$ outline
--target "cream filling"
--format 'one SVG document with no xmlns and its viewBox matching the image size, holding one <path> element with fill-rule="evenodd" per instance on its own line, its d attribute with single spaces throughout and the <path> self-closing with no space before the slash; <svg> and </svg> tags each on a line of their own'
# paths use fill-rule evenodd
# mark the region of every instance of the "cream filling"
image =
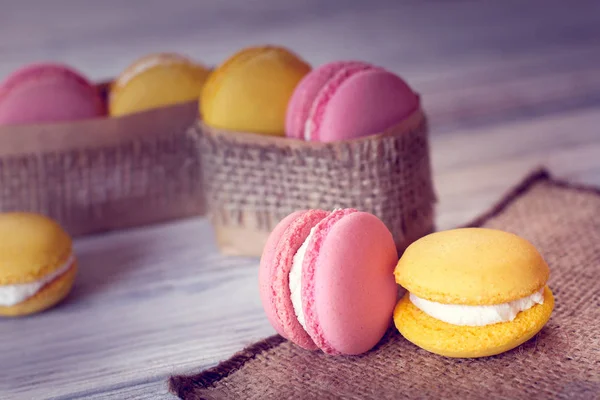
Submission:
<svg viewBox="0 0 600 400">
<path fill-rule="evenodd" d="M 66 272 L 72 265 L 75 259 L 74 253 L 66 261 L 66 262 L 57 269 L 51 273 L 36 281 L 20 284 L 0 285 L 0 306 L 5 306 L 9 307 L 21 303 L 34 295 L 45 285 Z"/>
<path fill-rule="evenodd" d="M 304 140 L 307 141 L 311 141 L 311 134 L 313 130 L 314 123 L 313 123 L 309 120 L 307 120 L 305 124 L 304 131 Z"/>
<path fill-rule="evenodd" d="M 289 287 L 291 295 L 291 299 L 295 314 L 301 326 L 306 330 L 305 316 L 303 310 L 301 292 L 301 282 L 303 263 L 308 245 L 315 232 L 315 227 L 313 227 L 307 237 L 294 256 L 292 267 L 289 274 Z"/>
<path fill-rule="evenodd" d="M 491 305 L 477 305 L 477 306 L 453 304 L 443 304 L 420 298 L 411 293 L 409 295 L 410 301 L 419 309 L 430 316 L 437 319 L 454 325 L 467 326 L 483 326 L 503 322 L 508 322 L 514 320 L 519 312 L 527 310 L 537 304 L 543 304 L 544 300 L 544 288 L 543 288 L 529 296 L 506 303 Z"/>
</svg>

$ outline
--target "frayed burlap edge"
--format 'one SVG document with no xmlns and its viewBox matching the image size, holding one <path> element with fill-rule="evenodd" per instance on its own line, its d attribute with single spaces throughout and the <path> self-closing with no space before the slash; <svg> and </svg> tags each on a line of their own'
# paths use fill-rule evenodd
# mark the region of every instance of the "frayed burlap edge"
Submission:
<svg viewBox="0 0 600 400">
<path fill-rule="evenodd" d="M 215 367 L 209 369 L 198 374 L 173 376 L 167 381 L 170 392 L 182 399 L 189 398 L 197 390 L 210 388 L 223 379 L 234 373 L 256 357 L 283 344 L 287 341 L 279 335 L 274 335 L 251 345 Z M 554 178 L 545 168 L 539 168 L 531 173 L 520 183 L 510 190 L 495 204 L 489 210 L 462 227 L 480 227 L 489 220 L 499 215 L 510 205 L 525 194 L 538 183 L 545 182 L 554 186 L 600 195 L 600 188 L 578 184 Z"/>
</svg>

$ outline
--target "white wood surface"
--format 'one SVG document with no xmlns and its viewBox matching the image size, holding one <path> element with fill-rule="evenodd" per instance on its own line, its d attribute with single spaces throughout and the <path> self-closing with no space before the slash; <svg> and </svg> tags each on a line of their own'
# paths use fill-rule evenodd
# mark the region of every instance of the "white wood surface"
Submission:
<svg viewBox="0 0 600 400">
<path fill-rule="evenodd" d="M 421 94 L 432 124 L 431 137 L 436 186 L 439 197 L 438 225 L 442 230 L 468 221 L 487 208 L 534 167 L 544 165 L 559 177 L 600 186 L 600 1 L 417 2 L 371 1 L 322 2 L 315 0 L 289 2 L 270 0 L 243 2 L 213 0 L 153 1 L 0 0 L 0 78 L 26 62 L 47 59 L 68 62 L 98 80 L 115 75 L 136 57 L 158 50 L 180 51 L 214 65 L 238 49 L 249 44 L 275 43 L 290 46 L 315 65 L 332 59 L 355 58 L 375 62 L 402 74 Z M 81 239 L 75 244 L 81 268 L 74 291 L 63 305 L 32 318 L 0 320 L 0 399 L 170 399 L 164 382 L 170 374 L 200 370 L 216 364 L 252 342 L 274 332 L 263 315 L 257 291 L 257 259 L 229 258 L 218 255 L 210 226 L 203 217 Z"/>
</svg>

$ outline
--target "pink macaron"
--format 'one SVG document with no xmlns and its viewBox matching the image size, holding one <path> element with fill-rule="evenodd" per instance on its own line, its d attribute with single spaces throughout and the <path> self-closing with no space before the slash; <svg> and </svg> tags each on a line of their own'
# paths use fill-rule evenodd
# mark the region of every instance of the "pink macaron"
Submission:
<svg viewBox="0 0 600 400">
<path fill-rule="evenodd" d="M 286 135 L 292 138 L 310 141 L 328 142 L 351 139 L 379 133 L 399 123 L 418 109 L 419 97 L 400 77 L 382 68 L 361 61 L 339 61 L 323 65 L 313 70 L 302 79 L 296 88 L 288 104 L 286 116 Z"/>
<path fill-rule="evenodd" d="M 331 212 L 320 210 L 299 211 L 291 214 L 279 223 L 272 232 L 263 251 L 259 272 L 260 293 L 263 306 L 270 323 L 280 335 L 308 350 L 321 350 L 330 355 L 352 355 L 364 353 L 376 345 L 389 327 L 397 297 L 397 287 L 393 273 L 398 257 L 392 235 L 383 222 L 374 215 L 352 209 L 343 209 Z"/>
<path fill-rule="evenodd" d="M 97 117 L 105 115 L 105 106 L 97 89 L 81 74 L 73 69 L 61 64 L 43 63 L 26 66 L 8 76 L 0 86 L 0 125 L 7 125 L 31 123 L 43 123 L 78 120 Z"/>
</svg>

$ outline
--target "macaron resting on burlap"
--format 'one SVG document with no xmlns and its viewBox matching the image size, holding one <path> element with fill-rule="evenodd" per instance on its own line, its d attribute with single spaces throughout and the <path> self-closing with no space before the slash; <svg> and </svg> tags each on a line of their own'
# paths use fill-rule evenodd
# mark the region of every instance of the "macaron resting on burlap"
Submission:
<svg viewBox="0 0 600 400">
<path fill-rule="evenodd" d="M 21 316 L 42 311 L 53 306 L 67 296 L 75 279 L 77 264 L 72 248 L 72 241 L 68 234 L 54 221 L 44 216 L 30 213 L 0 213 L 0 316 Z"/>
<path fill-rule="evenodd" d="M 539 332 L 549 319 L 554 306 L 553 294 L 546 285 L 550 269 L 540 254 L 530 242 L 514 234 L 498 230 L 479 228 L 464 228 L 433 233 L 418 240 L 408 247 L 395 269 L 396 281 L 408 291 L 397 305 L 394 314 L 395 325 L 404 337 L 418 346 L 444 356 L 469 358 L 495 355 L 519 346 Z"/>
</svg>

